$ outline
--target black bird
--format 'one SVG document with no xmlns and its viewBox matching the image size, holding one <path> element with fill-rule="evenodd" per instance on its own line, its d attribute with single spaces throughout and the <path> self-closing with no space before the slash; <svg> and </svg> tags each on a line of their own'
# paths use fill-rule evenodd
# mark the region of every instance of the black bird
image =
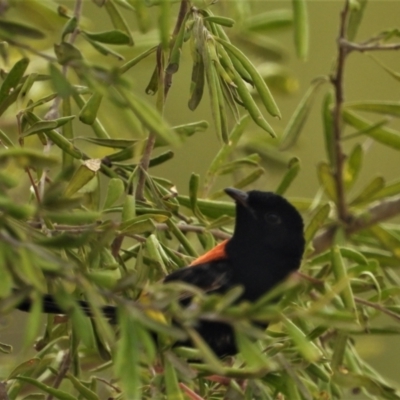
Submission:
<svg viewBox="0 0 400 400">
<path fill-rule="evenodd" d="M 228 188 L 224 190 L 236 203 L 236 219 L 234 232 L 232 238 L 223 242 L 196 260 L 189 266 L 178 270 L 165 277 L 164 282 L 181 281 L 196 286 L 209 293 L 224 293 L 233 287 L 239 285 L 243 287 L 243 292 L 239 300 L 255 301 L 281 282 L 292 272 L 299 268 L 304 250 L 305 242 L 303 232 L 303 221 L 298 211 L 285 198 L 271 192 L 255 191 L 244 192 L 233 188 Z M 208 321 L 199 321 L 196 329 L 203 338 L 218 356 L 232 355 L 237 353 L 234 332 L 231 326 L 225 323 Z M 46 295 L 43 299 L 43 312 L 48 313 L 66 313 L 57 304 L 51 295 Z M 116 321 L 116 308 L 112 306 L 104 306 L 103 313 L 112 321 Z M 18 309 L 29 312 L 31 305 L 30 300 L 26 299 L 18 305 Z M 79 300 L 81 307 L 87 315 L 91 315 L 89 304 Z"/>
</svg>

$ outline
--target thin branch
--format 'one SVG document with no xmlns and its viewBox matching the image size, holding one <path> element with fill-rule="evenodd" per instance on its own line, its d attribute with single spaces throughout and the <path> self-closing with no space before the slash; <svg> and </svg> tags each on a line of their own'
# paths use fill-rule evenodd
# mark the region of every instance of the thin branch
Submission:
<svg viewBox="0 0 400 400">
<path fill-rule="evenodd" d="M 39 51 L 32 47 L 24 43 L 11 39 L 8 38 L 7 41 L 8 44 L 28 51 L 45 59 L 49 61 L 54 62 L 58 60 L 54 57 L 48 55 Z"/>
<path fill-rule="evenodd" d="M 375 309 L 389 316 L 399 322 L 400 322 L 400 315 L 391 311 L 385 307 L 380 304 L 371 302 L 367 300 L 358 297 L 354 297 L 356 303 L 364 305 Z"/>
<path fill-rule="evenodd" d="M 61 384 L 66 375 L 67 374 L 71 364 L 71 358 L 70 353 L 68 350 L 64 355 L 61 362 L 59 370 L 59 372 L 57 375 L 53 385 L 53 388 L 57 389 Z M 47 400 L 52 400 L 54 395 L 50 394 L 49 394 L 46 399 Z"/>
<path fill-rule="evenodd" d="M 390 44 L 382 44 L 378 43 L 374 44 L 359 44 L 352 42 L 350 42 L 345 39 L 340 39 L 340 46 L 346 49 L 348 51 L 346 52 L 355 51 L 363 52 L 374 51 L 387 51 L 400 50 L 400 43 Z"/>
<path fill-rule="evenodd" d="M 332 83 L 335 90 L 335 104 L 333 110 L 334 157 L 335 158 L 334 175 L 336 185 L 338 216 L 341 221 L 347 222 L 348 217 L 348 213 L 345 196 L 345 192 L 343 178 L 343 173 L 344 157 L 341 140 L 342 128 L 342 106 L 344 99 L 344 88 L 343 83 L 345 62 L 348 52 L 345 46 L 342 46 L 342 40 L 344 40 L 346 36 L 346 31 L 349 12 L 350 11 L 349 0 L 345 0 L 345 5 L 341 13 L 339 34 L 338 41 L 338 57 L 337 61 L 336 72 L 332 79 Z"/>
<path fill-rule="evenodd" d="M 400 196 L 389 200 L 383 201 L 368 208 L 365 213 L 353 219 L 345 228 L 346 235 L 350 235 L 394 217 L 400 214 Z M 313 255 L 320 253 L 327 249 L 331 246 L 337 226 L 332 226 L 324 230 L 314 238 L 313 243 L 314 251 Z"/>
</svg>

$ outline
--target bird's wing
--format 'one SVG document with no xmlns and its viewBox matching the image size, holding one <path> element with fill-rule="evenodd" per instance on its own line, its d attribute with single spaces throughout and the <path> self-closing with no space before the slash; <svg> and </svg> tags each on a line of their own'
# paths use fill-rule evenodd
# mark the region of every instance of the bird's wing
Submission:
<svg viewBox="0 0 400 400">
<path fill-rule="evenodd" d="M 223 291 L 230 286 L 232 275 L 228 259 L 221 259 L 219 260 L 211 261 L 186 267 L 178 270 L 168 275 L 164 280 L 165 283 L 178 281 L 190 284 L 199 288 L 206 292 L 219 292 Z"/>
</svg>

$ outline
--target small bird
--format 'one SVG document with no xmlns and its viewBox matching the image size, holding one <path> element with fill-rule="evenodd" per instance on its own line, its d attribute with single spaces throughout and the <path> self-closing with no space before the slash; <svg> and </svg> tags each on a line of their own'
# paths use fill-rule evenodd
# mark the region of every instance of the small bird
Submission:
<svg viewBox="0 0 400 400">
<path fill-rule="evenodd" d="M 215 247 L 194 261 L 190 266 L 182 268 L 166 276 L 164 282 L 181 281 L 195 286 L 208 293 L 224 293 L 236 286 L 241 286 L 243 291 L 238 301 L 245 300 L 254 302 L 282 281 L 292 272 L 297 270 L 300 266 L 305 245 L 303 220 L 297 209 L 281 196 L 273 193 L 254 190 L 246 192 L 233 188 L 227 188 L 224 192 L 236 201 L 236 218 L 233 236 Z M 238 353 L 233 327 L 226 323 L 202 320 L 198 322 L 196 329 L 217 356 L 222 357 Z M 43 299 L 43 312 L 48 313 L 64 313 L 51 296 L 46 294 Z M 102 311 L 111 321 L 116 321 L 116 308 L 112 306 L 105 306 Z M 29 311 L 31 306 L 30 300 L 26 299 L 16 307 L 23 311 Z M 90 309 L 87 302 L 79 301 L 80 306 L 90 316 Z M 186 298 L 185 304 L 190 303 Z"/>
</svg>

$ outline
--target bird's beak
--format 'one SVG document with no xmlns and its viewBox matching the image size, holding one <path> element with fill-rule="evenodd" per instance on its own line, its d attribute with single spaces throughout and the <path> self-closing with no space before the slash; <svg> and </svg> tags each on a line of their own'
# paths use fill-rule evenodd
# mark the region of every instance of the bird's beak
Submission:
<svg viewBox="0 0 400 400">
<path fill-rule="evenodd" d="M 239 190 L 235 188 L 228 188 L 224 189 L 224 190 L 227 195 L 228 195 L 238 203 L 244 206 L 244 207 L 248 207 L 248 195 L 246 192 Z"/>
</svg>

